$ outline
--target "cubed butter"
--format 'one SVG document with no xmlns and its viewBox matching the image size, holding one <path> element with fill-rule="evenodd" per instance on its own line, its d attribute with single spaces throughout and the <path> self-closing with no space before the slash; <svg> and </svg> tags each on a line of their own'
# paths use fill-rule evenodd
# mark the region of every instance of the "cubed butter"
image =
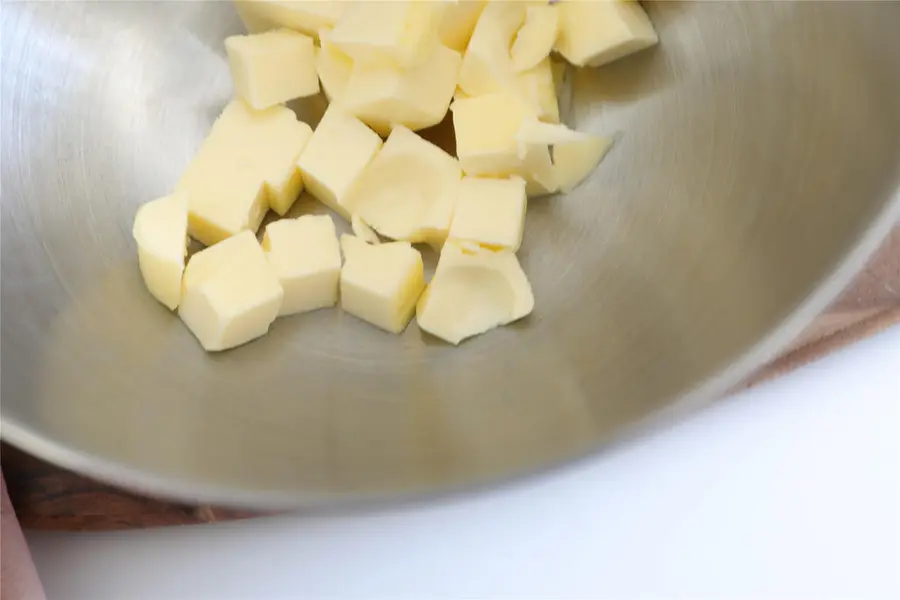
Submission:
<svg viewBox="0 0 900 600">
<path fill-rule="evenodd" d="M 235 100 L 228 104 L 213 126 L 209 135 L 177 184 L 176 189 L 185 193 L 189 200 L 189 234 L 203 244 L 211 245 L 244 230 L 256 231 L 269 207 L 282 214 L 290 208 L 302 189 L 302 180 L 296 162 L 312 133 L 308 125 L 297 120 L 293 112 L 281 105 L 262 111 L 253 111 L 243 101 Z"/>
<path fill-rule="evenodd" d="M 438 246 L 443 243 L 450 226 L 462 172 L 458 161 L 441 149 L 404 127 L 400 126 L 394 129 L 381 150 L 359 179 L 358 183 L 347 196 L 346 207 L 361 218 L 379 233 L 389 238 L 414 242 L 426 242 Z"/>
<path fill-rule="evenodd" d="M 236 10 L 250 33 L 256 33 L 284 27 L 313 36 L 323 27 L 333 28 L 344 9 L 346 3 L 340 0 L 235 0 Z"/>
<path fill-rule="evenodd" d="M 612 139 L 599 136 L 591 136 L 584 140 L 564 143 L 555 145 L 553 149 L 553 159 L 555 175 L 557 184 L 562 191 L 569 192 L 584 180 L 602 160 L 612 146 Z"/>
<path fill-rule="evenodd" d="M 401 125 L 413 130 L 418 130 L 438 124 L 443 120 L 455 91 L 461 58 L 459 53 L 439 44 L 429 58 L 419 65 L 403 69 L 390 65 L 355 64 L 341 98 L 342 107 L 350 114 L 355 116 L 383 136 L 387 136 L 395 126 Z"/>
<path fill-rule="evenodd" d="M 549 145 L 526 145 L 519 174 L 526 180 L 526 193 L 529 198 L 554 193 L 559 190 L 556 173 L 553 166 Z"/>
<path fill-rule="evenodd" d="M 340 279 L 341 306 L 344 311 L 392 333 L 399 333 L 404 330 L 415 311 L 416 303 L 425 286 L 423 261 L 420 254 L 407 242 L 394 242 L 376 245 L 369 244 L 353 236 L 343 235 L 340 240 L 345 260 Z"/>
<path fill-rule="evenodd" d="M 285 219 L 267 224 L 262 244 L 262 248 L 284 291 L 284 297 L 279 313 L 279 317 L 333 306 L 337 303 L 341 264 L 340 248 L 333 221 L 329 215 L 305 215 L 295 219 Z"/>
<path fill-rule="evenodd" d="M 182 293 L 179 315 L 206 351 L 220 351 L 235 347 L 264 335 L 279 313 L 283 296 L 282 288 L 252 232 L 245 231 L 196 254 L 188 262 L 182 282 Z"/>
<path fill-rule="evenodd" d="M 133 226 L 133 236 L 138 248 L 139 267 L 146 286 L 152 295 L 170 310 L 176 310 L 181 296 L 181 283 L 187 249 L 188 202 L 184 194 L 176 193 L 141 205 L 136 214 Z"/>
<path fill-rule="evenodd" d="M 510 51 L 512 65 L 515 71 L 521 71 L 533 68 L 539 63 L 550 55 L 557 38 L 559 20 L 558 5 L 542 5 L 528 6 L 526 9 L 525 22 L 517 32 Z"/>
<path fill-rule="evenodd" d="M 381 241 L 376 231 L 369 226 L 358 214 L 353 214 L 351 220 L 351 230 L 355 236 L 370 244 L 379 244 Z"/>
<path fill-rule="evenodd" d="M 456 138 L 457 155 L 464 174 L 472 176 L 495 177 L 519 176 L 526 180 L 528 196 L 536 196 L 556 191 L 550 154 L 548 146 L 530 145 L 523 147 L 515 138 L 526 120 L 535 118 L 533 114 L 517 95 L 505 91 L 476 97 L 457 100 L 451 107 Z"/>
<path fill-rule="evenodd" d="M 439 26 L 439 37 L 442 44 L 459 52 L 465 51 L 478 20 L 487 2 L 486 0 L 459 0 L 448 3 Z"/>
<path fill-rule="evenodd" d="M 526 118 L 523 122 L 519 130 L 516 135 L 516 140 L 521 144 L 532 144 L 553 145 L 574 142 L 585 141 L 591 137 L 587 134 L 573 130 L 561 124 L 547 123 L 540 121 L 535 118 Z"/>
<path fill-rule="evenodd" d="M 456 140 L 457 156 L 465 174 L 476 176 L 505 176 L 517 173 L 521 165 L 515 137 L 524 121 L 531 113 L 516 95 L 504 92 L 497 92 L 459 100 L 452 105 L 452 114 Z"/>
<path fill-rule="evenodd" d="M 336 104 L 332 104 L 326 111 L 300 158 L 298 164 L 308 191 L 321 202 L 349 220 L 351 215 L 344 205 L 346 195 L 383 145 L 381 138 L 358 119 L 347 114 Z"/>
<path fill-rule="evenodd" d="M 466 177 L 461 180 L 449 237 L 451 241 L 457 240 L 471 242 L 493 250 L 507 249 L 516 252 L 521 244 L 523 234 L 527 200 L 524 180 L 518 177 L 499 179 Z"/>
<path fill-rule="evenodd" d="M 515 77 L 515 86 L 511 89 L 516 92 L 537 118 L 544 122 L 559 123 L 559 104 L 551 60 L 546 58 L 535 66 L 527 70 L 517 73 Z"/>
<path fill-rule="evenodd" d="M 334 27 L 331 36 L 331 42 L 353 59 L 355 63 L 386 64 L 406 68 L 419 64 L 428 59 L 438 43 L 438 29 L 445 6 L 443 2 L 397 0 L 389 2 L 350 2 Z"/>
<path fill-rule="evenodd" d="M 494 251 L 448 241 L 443 248 L 434 277 L 419 302 L 416 310 L 417 322 L 421 329 L 452 344 L 458 344 L 465 339 L 517 320 L 531 313 L 535 304 L 531 287 L 514 253 L 510 250 Z"/>
<path fill-rule="evenodd" d="M 658 37 L 650 20 L 638 2 L 627 0 L 597 0 L 586 2 L 564 2 L 559 5 L 560 17 L 560 27 L 555 49 L 572 64 L 578 66 L 600 66 L 657 44 Z"/>
<path fill-rule="evenodd" d="M 468 96 L 478 96 L 512 88 L 516 79 L 509 51 L 517 31 L 525 21 L 526 7 L 525 2 L 489 2 L 478 20 L 464 55 L 460 69 L 458 85 Z"/>
<path fill-rule="evenodd" d="M 256 110 L 262 110 L 297 98 L 315 95 L 319 90 L 319 82 L 316 67 L 313 38 L 285 28 L 258 34 L 233 36 L 226 38 L 225 45 L 236 93 Z"/>
<path fill-rule="evenodd" d="M 322 29 L 319 34 L 320 45 L 316 54 L 316 70 L 321 83 L 321 87 L 329 102 L 339 102 L 349 79 L 353 66 L 353 61 L 330 42 L 330 30 Z"/>
</svg>

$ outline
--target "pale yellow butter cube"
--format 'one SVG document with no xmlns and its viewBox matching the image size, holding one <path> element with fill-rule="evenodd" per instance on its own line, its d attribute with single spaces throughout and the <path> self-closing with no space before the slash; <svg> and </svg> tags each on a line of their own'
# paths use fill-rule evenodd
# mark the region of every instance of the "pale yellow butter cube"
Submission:
<svg viewBox="0 0 900 600">
<path fill-rule="evenodd" d="M 419 1 L 398 1 L 355 2 L 349 3 L 332 31 L 331 42 L 358 63 L 394 65 L 405 68 L 424 62 L 438 44 L 438 29 L 445 6 L 443 2 Z"/>
<path fill-rule="evenodd" d="M 472 242 L 493 250 L 507 249 L 515 252 L 519 249 L 522 240 L 527 203 L 525 182 L 522 178 L 497 179 L 466 177 L 461 180 L 453 218 L 448 239 Z"/>
<path fill-rule="evenodd" d="M 253 111 L 243 101 L 237 100 L 228 104 L 213 126 L 209 135 L 177 184 L 176 189 L 187 194 L 189 206 L 189 234 L 208 246 L 245 230 L 256 231 L 270 205 L 279 213 L 286 212 L 303 188 L 296 162 L 312 133 L 308 125 L 297 120 L 293 112 L 281 105 L 262 111 Z"/>
<path fill-rule="evenodd" d="M 281 29 L 258 34 L 242 36 L 233 36 L 226 38 L 225 45 L 236 93 L 254 109 L 262 110 L 298 98 L 314 95 L 320 90 L 316 66 L 313 38 L 291 30 Z"/>
<path fill-rule="evenodd" d="M 235 0 L 234 4 L 248 31 L 255 33 L 283 27 L 291 29 L 313 36 L 323 27 L 333 28 L 343 11 L 347 3 L 342 0 Z"/>
<path fill-rule="evenodd" d="M 559 123 L 559 106 L 557 92 L 551 60 L 546 58 L 534 67 L 516 74 L 513 90 L 517 93 L 537 118 L 546 122 Z"/>
<path fill-rule="evenodd" d="M 176 193 L 141 205 L 136 214 L 133 226 L 133 236 L 138 248 L 139 267 L 146 287 L 156 299 L 171 310 L 175 310 L 179 304 L 181 293 L 181 283 L 187 249 L 188 204 L 185 194 Z"/>
<path fill-rule="evenodd" d="M 425 286 L 423 261 L 420 254 L 407 242 L 394 242 L 376 245 L 369 244 L 353 236 L 343 235 L 341 241 L 345 262 L 341 272 L 340 284 L 341 306 L 344 311 L 392 333 L 399 333 L 404 330 L 415 311 L 416 303 Z"/>
<path fill-rule="evenodd" d="M 554 145 L 553 158 L 556 181 L 560 189 L 568 193 L 584 180 L 602 160 L 608 152 L 612 145 L 612 139 L 599 136 L 591 136 L 584 140 Z"/>
<path fill-rule="evenodd" d="M 458 86 L 469 96 L 478 96 L 508 89 L 514 85 L 515 75 L 510 54 L 510 48 L 517 32 L 524 22 L 526 13 L 526 3 L 518 1 L 510 2 L 489 2 L 483 11 L 474 30 L 464 55 L 460 69 Z"/>
<path fill-rule="evenodd" d="M 591 137 L 587 134 L 573 130 L 561 124 L 547 123 L 538 120 L 534 118 L 526 118 L 523 122 L 516 136 L 517 141 L 521 144 L 533 144 L 552 145 L 584 141 Z"/>
<path fill-rule="evenodd" d="M 559 21 L 558 5 L 537 5 L 527 7 L 526 11 L 525 22 L 518 31 L 510 51 L 513 68 L 518 72 L 532 68 L 550 55 L 557 38 Z"/>
<path fill-rule="evenodd" d="M 515 174 L 520 170 L 521 162 L 518 152 L 518 144 L 515 137 L 526 117 L 530 116 L 530 112 L 515 95 L 503 92 L 495 93 L 458 100 L 452 106 L 452 115 L 455 132 L 457 154 L 464 173 L 468 175 L 495 176 L 499 177 Z"/>
<path fill-rule="evenodd" d="M 449 2 L 440 23 L 439 30 L 439 36 L 441 43 L 450 48 L 460 52 L 464 52 L 469 43 L 472 34 L 480 16 L 487 2 L 486 0 L 458 0 Z"/>
<path fill-rule="evenodd" d="M 404 127 L 396 127 L 347 198 L 346 207 L 381 234 L 392 239 L 416 242 L 427 242 L 437 246 L 443 243 L 450 226 L 462 172 L 458 161 L 441 149 Z"/>
<path fill-rule="evenodd" d="M 265 334 L 278 314 L 282 303 L 283 289 L 252 232 L 245 231 L 194 255 L 186 267 L 182 283 L 182 293 L 179 315 L 206 351 L 220 351 L 244 344 Z"/>
<path fill-rule="evenodd" d="M 528 145 L 524 146 L 517 141 L 517 136 L 526 119 L 533 119 L 534 115 L 516 94 L 500 92 L 477 97 L 457 100 L 451 107 L 456 138 L 457 155 L 464 173 L 471 176 L 502 177 L 517 175 L 526 180 L 528 196 L 536 196 L 556 191 L 550 154 L 548 146 Z"/>
<path fill-rule="evenodd" d="M 308 191 L 320 201 L 349 220 L 351 214 L 344 205 L 346 195 L 383 145 L 381 138 L 358 119 L 347 114 L 336 104 L 332 104 L 325 113 L 300 158 L 298 164 Z"/>
<path fill-rule="evenodd" d="M 416 311 L 417 323 L 421 329 L 452 344 L 522 318 L 533 311 L 534 297 L 529 283 L 514 253 L 510 250 L 493 251 L 466 244 L 460 245 L 451 240 L 443 247 L 435 274 L 418 304 Z"/>
<path fill-rule="evenodd" d="M 404 69 L 389 65 L 369 65 L 361 63 L 355 63 L 341 98 L 341 105 L 348 113 L 357 117 L 381 135 L 387 136 L 395 126 L 401 125 L 413 130 L 423 129 L 440 123 L 445 116 L 454 93 L 461 59 L 460 54 L 440 44 L 424 63 Z"/>
<path fill-rule="evenodd" d="M 330 31 L 324 29 L 319 32 L 320 47 L 317 51 L 316 58 L 316 70 L 321 83 L 321 87 L 327 99 L 331 102 L 338 102 L 342 97 L 353 68 L 353 61 L 330 42 Z"/>
<path fill-rule="evenodd" d="M 595 0 L 588 2 L 564 2 L 560 4 L 560 29 L 555 48 L 563 57 L 576 66 L 600 66 L 657 44 L 658 37 L 650 20 L 638 2 L 625 0 Z"/>
<path fill-rule="evenodd" d="M 294 219 L 285 219 L 270 223 L 266 228 L 262 244 L 264 252 L 284 291 L 284 296 L 279 316 L 289 315 L 334 306 L 337 302 L 341 263 L 340 249 L 333 221 L 329 215 L 307 215 Z"/>
<path fill-rule="evenodd" d="M 353 214 L 351 220 L 351 228 L 353 235 L 370 244 L 379 244 L 381 241 L 376 231 L 369 226 L 358 214 Z"/>
</svg>

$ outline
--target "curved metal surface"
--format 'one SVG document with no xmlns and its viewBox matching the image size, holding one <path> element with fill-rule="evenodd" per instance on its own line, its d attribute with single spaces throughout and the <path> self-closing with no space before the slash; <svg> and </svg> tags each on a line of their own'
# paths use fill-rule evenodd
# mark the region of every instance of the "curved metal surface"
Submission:
<svg viewBox="0 0 900 600">
<path fill-rule="evenodd" d="M 230 3 L 68 2 L 5 3 L 2 12 L 2 419 L 4 438 L 37 454 L 94 475 L 169 496 L 266 507 L 317 503 L 456 488 L 527 472 L 586 453 L 646 422 L 707 401 L 770 356 L 839 290 L 897 216 L 900 171 L 900 3 L 663 2 L 647 6 L 663 40 L 659 48 L 575 77 L 570 121 L 580 129 L 621 133 L 617 146 L 587 183 L 569 196 L 531 201 L 522 258 L 536 295 L 536 311 L 529 320 L 451 348 L 424 338 L 413 324 L 400 338 L 384 334 L 334 310 L 279 320 L 268 337 L 219 356 L 205 354 L 184 327 L 143 290 L 129 230 L 137 204 L 166 193 L 232 92 L 221 41 L 240 27 Z"/>
</svg>

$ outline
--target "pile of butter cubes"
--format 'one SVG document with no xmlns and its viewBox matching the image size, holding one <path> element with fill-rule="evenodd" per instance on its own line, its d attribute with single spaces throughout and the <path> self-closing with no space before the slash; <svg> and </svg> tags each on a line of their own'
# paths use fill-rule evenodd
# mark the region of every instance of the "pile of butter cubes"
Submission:
<svg viewBox="0 0 900 600">
<path fill-rule="evenodd" d="M 224 41 L 237 97 L 225 107 L 171 195 L 140 206 L 133 226 L 141 272 L 149 292 L 180 317 L 208 352 L 229 349 L 265 335 L 275 318 L 335 306 L 388 332 L 402 333 L 415 313 L 420 329 L 453 344 L 529 315 L 535 304 L 530 285 L 517 259 L 529 197 L 572 190 L 600 162 L 611 144 L 607 138 L 574 131 L 559 123 L 558 87 L 565 64 L 596 67 L 657 43 L 657 34 L 638 2 L 623 0 L 517 1 L 513 0 L 321 1 L 240 0 L 234 3 L 251 34 L 231 37 Z M 284 218 L 303 189 L 351 225 L 352 233 L 338 237 L 332 216 L 312 215 L 276 220 L 266 226 L 258 243 L 257 232 L 269 210 Z M 283 103 L 323 92 L 330 105 L 314 131 Z M 415 132 L 440 123 L 451 112 L 457 156 L 452 156 Z M 418 242 L 441 252 L 434 275 L 427 283 Z M 206 246 L 186 262 L 188 236 Z"/>
</svg>

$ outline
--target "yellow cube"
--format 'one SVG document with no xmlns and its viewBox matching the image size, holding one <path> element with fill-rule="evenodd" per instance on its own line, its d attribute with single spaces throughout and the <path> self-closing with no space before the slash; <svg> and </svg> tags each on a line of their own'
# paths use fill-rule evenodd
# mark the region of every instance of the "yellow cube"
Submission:
<svg viewBox="0 0 900 600">
<path fill-rule="evenodd" d="M 480 96 L 458 100 L 452 105 L 453 121 L 455 131 L 457 155 L 465 175 L 502 177 L 518 173 L 521 167 L 518 144 L 515 138 L 523 122 L 531 113 L 515 95 L 504 92 L 499 92 Z"/>
<path fill-rule="evenodd" d="M 373 245 L 351 235 L 345 235 L 340 238 L 345 260 L 340 279 L 341 308 L 345 311 L 380 328 L 393 333 L 400 333 L 405 329 L 415 310 L 416 303 L 425 286 L 423 261 L 420 254 L 407 242 L 395 242 Z"/>
<path fill-rule="evenodd" d="M 321 88 L 329 102 L 338 102 L 342 97 L 353 68 L 353 61 L 330 42 L 330 31 L 323 29 L 319 34 L 320 46 L 316 55 L 316 68 L 321 84 Z"/>
<path fill-rule="evenodd" d="M 462 174 L 458 161 L 441 149 L 404 127 L 397 127 L 347 197 L 346 206 L 352 214 L 359 216 L 379 233 L 389 238 L 414 242 L 426 242 L 439 246 L 447 236 Z"/>
<path fill-rule="evenodd" d="M 253 234 L 245 231 L 194 255 L 188 263 L 182 282 L 182 293 L 179 315 L 206 351 L 220 351 L 244 344 L 265 334 L 279 312 L 283 296 L 282 288 Z"/>
<path fill-rule="evenodd" d="M 312 38 L 287 29 L 283 29 L 252 35 L 227 37 L 225 45 L 235 89 L 238 95 L 256 110 L 262 110 L 298 98 L 314 95 L 319 92 L 319 80 L 317 76 L 314 46 Z"/>
<path fill-rule="evenodd" d="M 284 296 L 279 316 L 301 313 L 335 305 L 337 301 L 341 264 L 341 255 L 334 224 L 329 215 L 307 215 L 294 219 L 286 219 L 270 223 L 266 228 L 262 244 L 263 250 L 284 291 Z"/>
<path fill-rule="evenodd" d="M 397 0 L 389 2 L 350 2 L 333 28 L 330 41 L 356 62 L 393 65 L 405 68 L 424 62 L 438 44 L 438 29 L 444 8 L 443 2 Z"/>
<path fill-rule="evenodd" d="M 262 32 L 283 27 L 291 29 L 313 36 L 323 27 L 332 28 L 344 10 L 346 3 L 340 0 L 332 1 L 324 0 L 235 0 L 234 4 L 247 29 L 252 33 Z"/>
<path fill-rule="evenodd" d="M 448 5 L 441 20 L 439 28 L 439 36 L 441 43 L 452 49 L 462 52 L 466 50 L 475 27 L 487 3 L 487 0 L 458 0 Z"/>
<path fill-rule="evenodd" d="M 308 125 L 297 120 L 293 112 L 281 105 L 262 111 L 253 111 L 243 101 L 237 100 L 228 104 L 213 126 L 209 135 L 177 184 L 176 189 L 187 194 L 189 207 L 189 234 L 208 246 L 245 230 L 256 231 L 270 205 L 280 214 L 286 212 L 302 190 L 302 179 L 295 163 L 313 132 Z"/>
<path fill-rule="evenodd" d="M 344 206 L 345 197 L 356 181 L 372 160 L 382 145 L 382 139 L 358 119 L 347 114 L 336 104 L 332 104 L 327 110 L 300 157 L 298 163 L 305 184 L 309 192 L 327 206 L 349 220 L 351 214 Z"/>
<path fill-rule="evenodd" d="M 175 310 L 179 304 L 181 293 L 181 283 L 187 249 L 188 202 L 186 195 L 178 193 L 143 204 L 137 211 L 133 226 L 133 236 L 137 244 L 140 270 L 146 286 L 153 296 L 171 310 Z"/>
<path fill-rule="evenodd" d="M 483 95 L 507 89 L 514 83 L 515 75 L 510 54 L 510 48 L 519 29 L 525 21 L 526 3 L 518 1 L 510 2 L 489 2 L 483 11 L 472 34 L 461 65 L 458 86 L 469 96 Z"/>
<path fill-rule="evenodd" d="M 526 11 L 525 22 L 519 30 L 510 50 L 512 65 L 515 71 L 522 71 L 532 68 L 549 56 L 557 39 L 559 19 L 558 6 L 554 5 L 527 6 Z"/>
<path fill-rule="evenodd" d="M 468 241 L 493 250 L 507 249 L 515 252 L 519 249 L 522 240 L 527 203 L 525 182 L 522 178 L 497 179 L 466 177 L 461 180 L 454 214 L 449 233 L 450 240 Z"/>
<path fill-rule="evenodd" d="M 404 69 L 389 65 L 369 65 L 362 63 L 355 63 L 341 98 L 342 107 L 349 113 L 357 117 L 383 136 L 387 136 L 395 126 L 401 125 L 413 130 L 418 130 L 438 124 L 443 120 L 454 93 L 461 59 L 460 54 L 440 44 L 424 63 Z"/>
<path fill-rule="evenodd" d="M 623 0 L 598 0 L 587 2 L 564 2 L 559 5 L 560 19 L 559 35 L 555 48 L 567 60 L 575 66 L 600 66 L 659 43 L 658 38 L 651 22 L 638 2 Z"/>
<path fill-rule="evenodd" d="M 417 323 L 421 329 L 452 344 L 522 318 L 533 310 L 534 298 L 531 287 L 514 253 L 509 250 L 494 251 L 457 243 L 451 240 L 443 247 L 435 274 L 416 307 Z"/>
</svg>

